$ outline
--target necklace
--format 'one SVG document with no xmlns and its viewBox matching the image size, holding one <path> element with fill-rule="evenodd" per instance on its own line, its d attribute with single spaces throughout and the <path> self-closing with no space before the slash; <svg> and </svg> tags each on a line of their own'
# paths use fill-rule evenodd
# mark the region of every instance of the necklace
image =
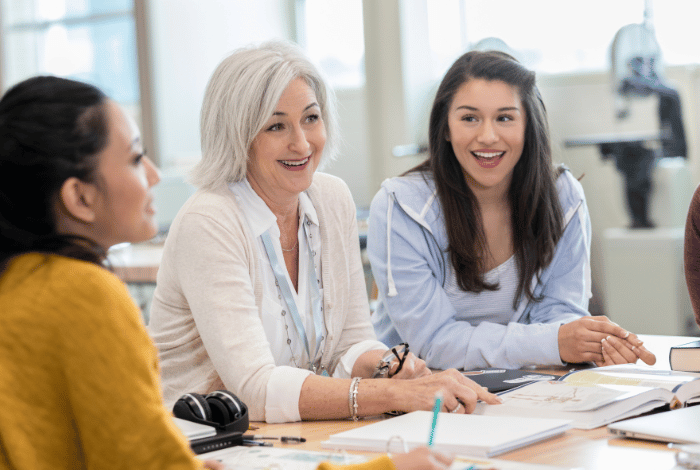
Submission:
<svg viewBox="0 0 700 470">
<path fill-rule="evenodd" d="M 287 253 L 295 251 L 298 245 L 298 235 L 295 243 L 290 249 L 286 249 L 282 246 L 281 245 L 281 238 L 280 241 L 280 245 L 283 252 L 287 252 Z M 297 210 L 297 220 L 301 223 L 300 207 L 298 207 Z"/>
<path fill-rule="evenodd" d="M 285 249 L 284 247 L 281 247 L 282 251 L 285 252 L 292 252 L 297 248 L 298 242 L 298 238 L 297 240 L 293 246 L 293 247 L 289 249 Z"/>
<path fill-rule="evenodd" d="M 292 347 L 292 341 L 289 334 L 289 327 L 287 323 L 286 310 L 281 310 L 281 314 L 285 324 L 285 331 L 287 338 L 287 343 L 290 349 L 291 354 L 291 358 L 294 364 L 295 368 L 299 368 L 294 351 Z M 278 300 L 282 301 L 282 298 L 280 286 L 278 280 L 275 280 L 275 283 L 278 290 Z"/>
</svg>

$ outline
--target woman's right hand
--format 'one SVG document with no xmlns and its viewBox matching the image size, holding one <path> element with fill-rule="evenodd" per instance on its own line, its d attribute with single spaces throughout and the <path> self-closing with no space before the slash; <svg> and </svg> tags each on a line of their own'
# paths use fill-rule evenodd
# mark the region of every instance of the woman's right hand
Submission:
<svg viewBox="0 0 700 470">
<path fill-rule="evenodd" d="M 432 410 L 434 405 L 436 393 L 442 393 L 442 410 L 457 413 L 470 413 L 474 411 L 477 401 L 481 400 L 489 404 L 501 404 L 501 399 L 465 376 L 454 368 L 412 380 L 395 381 L 396 385 L 402 386 L 399 396 L 400 410 L 408 412 L 418 410 Z"/>
<path fill-rule="evenodd" d="M 206 460 L 204 461 L 203 462 L 204 468 L 208 470 L 225 470 L 226 468 L 224 464 L 219 461 L 213 460 Z"/>
<path fill-rule="evenodd" d="M 637 337 L 604 316 L 587 316 L 560 326 L 558 334 L 558 341 L 560 356 L 563 362 L 577 363 L 590 361 L 599 365 L 608 365 L 608 363 L 634 363 L 639 358 L 646 363 L 651 365 L 655 363 L 656 357 L 643 347 L 643 343 Z M 607 360 L 603 355 L 603 341 L 607 341 L 610 346 Z"/>
<path fill-rule="evenodd" d="M 407 453 L 391 455 L 391 459 L 398 470 L 446 470 L 451 464 L 453 459 L 433 451 L 427 447 L 419 447 Z"/>
</svg>

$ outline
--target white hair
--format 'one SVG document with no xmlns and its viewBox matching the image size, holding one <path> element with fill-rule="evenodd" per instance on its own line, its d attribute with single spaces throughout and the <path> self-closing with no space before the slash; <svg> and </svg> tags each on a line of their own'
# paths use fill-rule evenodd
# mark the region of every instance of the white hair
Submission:
<svg viewBox="0 0 700 470">
<path fill-rule="evenodd" d="M 324 78 L 299 47 L 291 43 L 275 41 L 236 50 L 219 64 L 207 85 L 201 111 L 200 122 L 202 158 L 191 172 L 191 182 L 199 188 L 210 189 L 246 178 L 248 155 L 253 141 L 273 113 L 284 91 L 295 78 L 303 78 L 315 94 L 327 134 L 322 161 L 331 161 L 337 152 L 337 119 L 335 107 L 335 98 L 331 89 L 326 86 Z"/>
</svg>

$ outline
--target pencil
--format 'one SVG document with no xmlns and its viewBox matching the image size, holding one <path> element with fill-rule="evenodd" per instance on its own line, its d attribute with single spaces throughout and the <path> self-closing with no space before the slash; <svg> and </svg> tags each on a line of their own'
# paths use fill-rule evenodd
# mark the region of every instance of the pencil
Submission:
<svg viewBox="0 0 700 470">
<path fill-rule="evenodd" d="M 435 401 L 433 409 L 433 417 L 429 437 L 427 446 L 432 448 L 434 439 L 434 435 L 436 427 L 438 415 L 440 411 L 442 402 L 442 394 L 438 392 L 435 396 Z"/>
</svg>

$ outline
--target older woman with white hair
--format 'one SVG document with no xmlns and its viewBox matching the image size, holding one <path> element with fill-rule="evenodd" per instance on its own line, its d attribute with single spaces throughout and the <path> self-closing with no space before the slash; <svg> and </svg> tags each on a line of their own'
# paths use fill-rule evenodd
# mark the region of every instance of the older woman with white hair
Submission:
<svg viewBox="0 0 700 470">
<path fill-rule="evenodd" d="M 332 159 L 338 138 L 332 94 L 315 68 L 294 45 L 277 42 L 237 50 L 219 65 L 207 86 L 201 113 L 202 159 L 194 169 L 193 181 L 199 188 L 176 216 L 166 241 L 151 312 L 150 331 L 159 349 L 166 404 L 189 392 L 205 393 L 225 387 L 248 405 L 251 421 L 284 422 L 312 419 L 336 419 L 380 414 L 392 410 L 407 411 L 432 409 L 435 394 L 441 390 L 446 410 L 463 413 L 472 411 L 478 398 L 494 404 L 499 399 L 454 370 L 434 374 L 402 344 L 390 349 L 377 341 L 370 319 L 359 246 L 355 207 L 347 186 L 340 179 L 315 171 L 322 160 Z"/>
</svg>

